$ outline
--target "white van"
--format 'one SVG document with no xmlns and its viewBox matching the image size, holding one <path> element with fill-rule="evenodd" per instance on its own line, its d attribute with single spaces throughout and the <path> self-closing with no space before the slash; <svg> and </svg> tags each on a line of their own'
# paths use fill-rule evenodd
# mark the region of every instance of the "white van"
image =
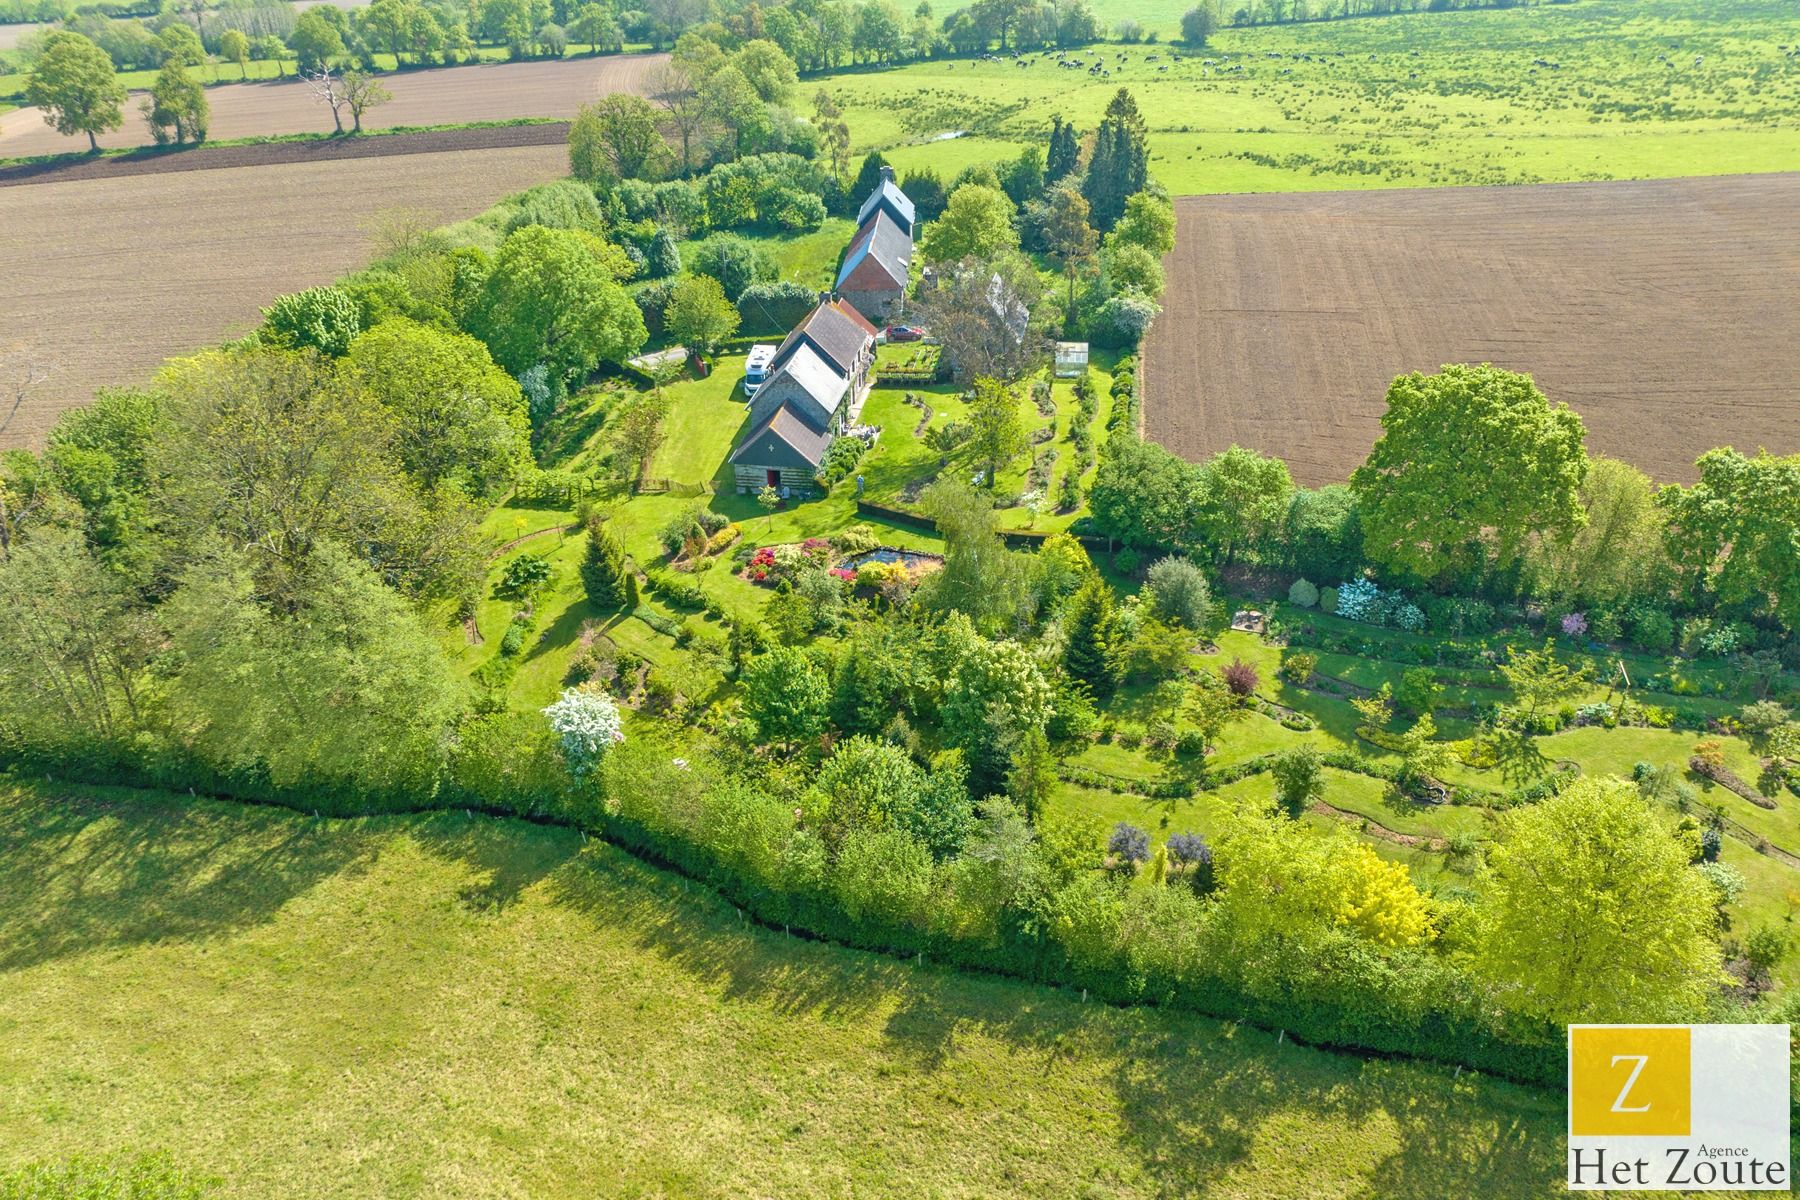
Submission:
<svg viewBox="0 0 1800 1200">
<path fill-rule="evenodd" d="M 743 389 L 747 400 L 754 399 L 755 395 L 767 378 L 769 366 L 780 347 L 772 344 L 756 344 L 751 347 L 746 360 L 746 370 L 743 382 Z"/>
</svg>

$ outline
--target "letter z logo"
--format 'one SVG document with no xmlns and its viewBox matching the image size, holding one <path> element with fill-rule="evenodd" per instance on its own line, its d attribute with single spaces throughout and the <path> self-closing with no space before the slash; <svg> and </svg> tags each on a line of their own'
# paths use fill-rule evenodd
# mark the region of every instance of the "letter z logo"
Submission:
<svg viewBox="0 0 1800 1200">
<path fill-rule="evenodd" d="M 1688 1027 L 1575 1026 L 1570 1028 L 1570 1133 L 1574 1136 L 1688 1136 L 1691 1129 L 1692 1088 L 1691 1031 Z"/>
<path fill-rule="evenodd" d="M 1609 1111 L 1613 1113 L 1647 1113 L 1651 1107 L 1647 1104 L 1635 1107 L 1626 1107 L 1624 1102 L 1649 1060 L 1647 1055 L 1614 1055 L 1611 1062 L 1615 1066 L 1622 1061 L 1633 1061 L 1635 1065 Z"/>
</svg>

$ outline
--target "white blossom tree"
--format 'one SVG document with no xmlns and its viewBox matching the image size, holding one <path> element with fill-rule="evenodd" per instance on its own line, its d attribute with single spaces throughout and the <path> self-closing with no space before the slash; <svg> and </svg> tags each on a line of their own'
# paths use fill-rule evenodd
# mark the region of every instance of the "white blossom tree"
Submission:
<svg viewBox="0 0 1800 1200">
<path fill-rule="evenodd" d="M 563 754 L 572 772 L 578 776 L 587 774 L 597 767 L 612 746 L 625 740 L 621 715 L 612 699 L 594 690 L 579 688 L 564 689 L 558 700 L 542 710 L 560 741 Z"/>
</svg>

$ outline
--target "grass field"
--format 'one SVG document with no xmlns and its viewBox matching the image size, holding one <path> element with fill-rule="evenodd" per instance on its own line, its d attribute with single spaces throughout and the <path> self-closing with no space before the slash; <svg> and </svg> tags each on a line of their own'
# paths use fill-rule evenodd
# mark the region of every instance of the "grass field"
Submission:
<svg viewBox="0 0 1800 1200">
<path fill-rule="evenodd" d="M 610 92 L 643 90 L 649 72 L 666 58 L 660 54 L 571 58 L 560 62 L 501 63 L 402 72 L 382 79 L 395 99 L 366 113 L 365 125 L 372 129 L 532 117 L 572 117 L 580 106 Z M 329 133 L 335 128 L 330 111 L 312 96 L 307 84 L 292 81 L 227 84 L 207 90 L 212 116 L 209 136 L 217 140 L 298 133 Z M 46 125 L 39 110 L 23 108 L 0 117 L 0 159 L 86 150 L 86 137 L 65 137 Z M 99 139 L 105 148 L 152 145 L 149 129 L 135 100 L 127 104 L 124 127 Z"/>
<path fill-rule="evenodd" d="M 1189 54 L 1167 46 L 1098 46 L 1075 55 L 1110 68 L 1109 79 L 1057 67 L 1052 54 L 1011 62 L 935 62 L 884 73 L 851 72 L 813 84 L 840 92 L 857 149 L 879 148 L 903 168 L 931 165 L 948 177 L 968 164 L 1012 155 L 1026 142 L 1040 142 L 1057 111 L 1090 129 L 1119 85 L 1131 87 L 1149 124 L 1153 172 L 1173 194 L 1515 183 L 1736 173 L 1800 168 L 1800 10 L 1784 0 L 1586 0 L 1582 3 L 1479 12 L 1434 13 L 1222 31 L 1206 51 Z"/>
<path fill-rule="evenodd" d="M 1345 480 L 1379 436 L 1387 386 L 1398 374 L 1461 362 L 1487 362 L 1531 374 L 1550 400 L 1568 403 L 1586 421 L 1589 450 L 1627 460 L 1662 482 L 1692 481 L 1696 456 L 1718 445 L 1788 454 L 1800 449 L 1800 370 L 1791 353 L 1791 332 L 1800 303 L 1800 260 L 1789 231 L 1800 226 L 1800 173 L 1762 176 L 1534 187 L 1190 198 L 1178 202 L 1178 245 L 1167 261 L 1168 291 L 1146 344 L 1143 389 L 1146 434 L 1175 452 L 1196 460 L 1236 444 L 1284 457 L 1298 480 L 1311 486 Z"/>
<path fill-rule="evenodd" d="M 1560 1193 L 1562 1099 L 1470 1075 L 1279 1045 L 1270 1032 L 1146 1009 L 1112 1010 L 1070 994 L 895 962 L 743 927 L 728 904 L 571 832 L 458 815 L 341 821 L 146 794 L 6 788 L 0 803 L 0 1167 L 83 1152 L 166 1150 L 185 1170 L 220 1179 L 220 1197 L 478 1196 L 1339 1197 L 1547 1196 Z"/>
</svg>

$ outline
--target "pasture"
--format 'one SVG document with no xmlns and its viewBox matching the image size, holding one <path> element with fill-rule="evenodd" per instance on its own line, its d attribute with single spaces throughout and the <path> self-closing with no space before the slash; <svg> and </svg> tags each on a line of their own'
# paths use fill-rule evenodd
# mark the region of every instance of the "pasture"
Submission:
<svg viewBox="0 0 1800 1200">
<path fill-rule="evenodd" d="M 501 197 L 565 172 L 566 149 L 552 145 L 192 171 L 0 188 L 0 224 L 10 235 L 0 247 L 0 354 L 33 363 L 45 372 L 0 445 L 38 445 L 61 410 L 88 402 L 96 388 L 139 382 L 165 358 L 250 330 L 260 319 L 259 308 L 283 293 L 330 281 L 367 261 L 369 224 L 382 211 L 398 208 L 421 209 L 446 222 L 473 216 Z"/>
<path fill-rule="evenodd" d="M 0 1167 L 74 1154 L 166 1150 L 183 1170 L 219 1179 L 218 1197 L 740 1195 L 1403 1197 L 1560 1195 L 1561 1098 L 1463 1073 L 1309 1050 L 1258 1029 L 1152 1009 L 1114 1009 L 1061 992 L 812 944 L 744 924 L 714 895 L 568 830 L 454 815 L 338 821 L 154 794 L 0 786 Z"/>
<path fill-rule="evenodd" d="M 1144 408 L 1146 434 L 1192 460 L 1238 444 L 1284 457 L 1298 480 L 1311 486 L 1344 480 L 1379 436 L 1386 388 L 1395 375 L 1454 362 L 1487 362 L 1530 373 L 1552 401 L 1566 401 L 1587 423 L 1590 450 L 1630 461 L 1661 481 L 1692 481 L 1694 458 L 1716 445 L 1789 454 L 1800 449 L 1800 371 L 1790 350 L 1800 298 L 1800 258 L 1790 233 L 1800 226 L 1800 174 L 1533 187 L 1195 198 L 1178 201 L 1178 247 L 1167 262 L 1169 289 L 1145 347 Z"/>
<path fill-rule="evenodd" d="M 557 62 L 494 63 L 403 72 L 382 77 L 394 100 L 365 114 L 364 127 L 426 126 L 527 117 L 568 117 L 600 96 L 620 91 L 642 92 L 650 71 L 667 57 L 659 54 L 568 58 Z M 313 97 L 306 83 L 290 81 L 227 84 L 207 89 L 212 115 L 210 137 L 215 140 L 303 133 L 328 134 L 335 128 L 329 109 Z M 0 159 L 86 150 L 85 136 L 65 137 L 46 124 L 39 109 L 23 108 L 0 116 Z M 107 149 L 153 144 L 148 128 L 135 98 L 127 104 L 124 127 L 99 139 Z"/>
<path fill-rule="evenodd" d="M 930 166 L 945 175 L 1041 143 L 1055 112 L 1090 130 L 1118 86 L 1130 86 L 1148 123 L 1152 171 L 1173 195 L 1670 177 L 1800 169 L 1800 12 L 1783 0 L 1726 0 L 1701 6 L 1674 0 L 1590 0 L 1586 3 L 1477 12 L 1433 13 L 1221 31 L 1204 52 L 1161 45 L 1101 45 L 1070 53 L 1083 68 L 1059 68 L 1055 52 L 993 62 L 939 61 L 882 73 L 848 72 L 812 84 L 839 93 L 858 151 L 878 148 L 903 169 Z"/>
</svg>

